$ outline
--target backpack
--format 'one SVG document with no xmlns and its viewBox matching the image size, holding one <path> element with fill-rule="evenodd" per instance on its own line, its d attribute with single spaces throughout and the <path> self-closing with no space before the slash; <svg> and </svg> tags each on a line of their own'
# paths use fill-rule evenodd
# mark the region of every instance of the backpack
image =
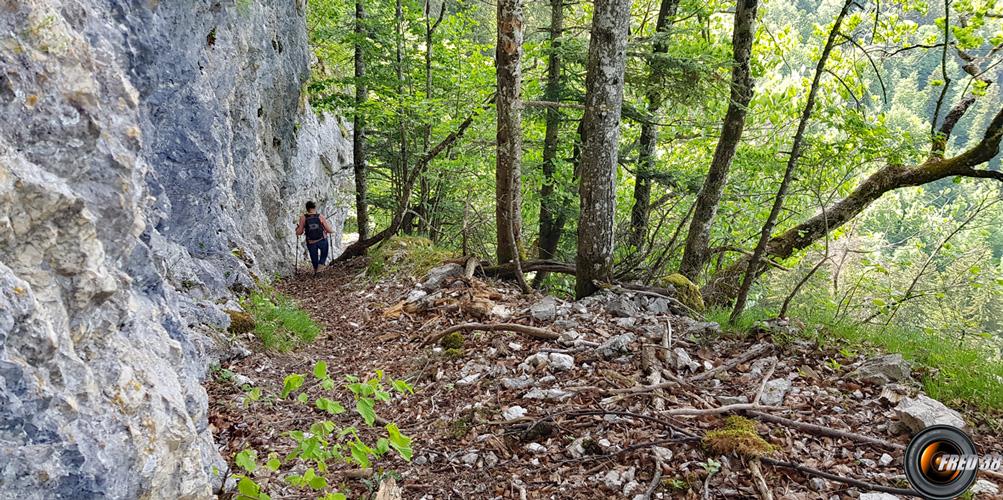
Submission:
<svg viewBox="0 0 1003 500">
<path fill-rule="evenodd" d="M 323 225 L 319 214 L 307 214 L 305 221 L 305 233 L 308 241 L 315 241 L 323 239 L 325 234 Z"/>
</svg>

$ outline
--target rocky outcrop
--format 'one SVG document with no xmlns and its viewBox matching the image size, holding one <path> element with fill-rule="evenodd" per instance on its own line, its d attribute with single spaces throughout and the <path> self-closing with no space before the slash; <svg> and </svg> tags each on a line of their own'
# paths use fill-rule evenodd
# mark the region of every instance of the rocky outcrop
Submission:
<svg viewBox="0 0 1003 500">
<path fill-rule="evenodd" d="M 351 182 L 351 149 L 347 126 L 337 119 L 316 117 L 300 94 L 308 71 L 304 0 L 269 2 L 242 0 L 155 2 L 135 0 L 21 0 L 0 6 L 0 224 L 0 459 L 0 498 L 202 498 L 212 495 L 215 468 L 224 469 L 207 425 L 205 392 L 199 383 L 230 320 L 222 309 L 235 309 L 234 294 L 254 285 L 255 279 L 289 271 L 294 257 L 293 223 L 305 199 L 315 198 L 336 223 L 343 219 Z"/>
</svg>

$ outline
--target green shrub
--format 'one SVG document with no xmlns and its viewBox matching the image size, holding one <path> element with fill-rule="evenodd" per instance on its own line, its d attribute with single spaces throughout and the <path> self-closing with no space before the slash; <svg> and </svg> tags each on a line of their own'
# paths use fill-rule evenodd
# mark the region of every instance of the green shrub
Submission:
<svg viewBox="0 0 1003 500">
<path fill-rule="evenodd" d="M 266 349 L 284 352 L 313 341 L 321 333 L 321 328 L 312 320 L 308 314 L 299 308 L 291 298 L 273 290 L 264 288 L 253 292 L 242 301 L 242 306 L 253 319 L 253 331 L 255 335 L 262 343 Z"/>
</svg>

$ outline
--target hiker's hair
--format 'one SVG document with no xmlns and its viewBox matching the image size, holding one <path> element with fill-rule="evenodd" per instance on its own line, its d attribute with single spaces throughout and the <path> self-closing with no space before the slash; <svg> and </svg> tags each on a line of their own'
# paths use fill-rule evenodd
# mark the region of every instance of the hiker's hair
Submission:
<svg viewBox="0 0 1003 500">
<path fill-rule="evenodd" d="M 316 204 L 312 201 L 307 201 L 305 205 L 307 211 L 312 210 L 316 208 Z"/>
</svg>

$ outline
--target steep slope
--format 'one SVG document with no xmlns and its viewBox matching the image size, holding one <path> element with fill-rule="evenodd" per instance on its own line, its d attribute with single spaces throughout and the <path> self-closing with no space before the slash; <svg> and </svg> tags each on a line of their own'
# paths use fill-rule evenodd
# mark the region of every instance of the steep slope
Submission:
<svg viewBox="0 0 1003 500">
<path fill-rule="evenodd" d="M 304 21 L 306 2 L 93 0 L 18 0 L 0 2 L 0 205 L 0 457 L 0 498 L 193 498 L 211 495 L 214 467 L 223 467 L 206 426 L 206 393 L 199 383 L 229 323 L 222 309 L 235 306 L 233 293 L 254 285 L 254 279 L 282 272 L 294 252 L 293 222 L 304 200 L 314 198 L 340 227 L 351 184 L 351 144 L 345 124 L 334 118 L 318 119 L 301 98 L 309 60 Z"/>
</svg>

